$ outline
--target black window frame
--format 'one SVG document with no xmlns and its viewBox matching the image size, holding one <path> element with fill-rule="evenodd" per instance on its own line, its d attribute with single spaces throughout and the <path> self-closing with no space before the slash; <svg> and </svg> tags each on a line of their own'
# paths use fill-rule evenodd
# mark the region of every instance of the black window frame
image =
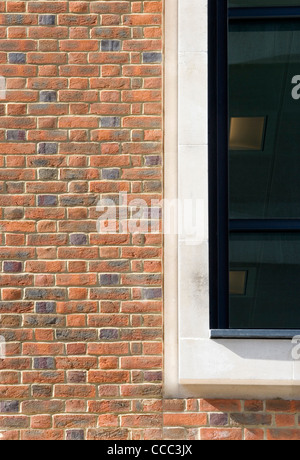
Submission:
<svg viewBox="0 0 300 460">
<path fill-rule="evenodd" d="M 209 0 L 208 5 L 208 136 L 209 202 L 209 241 L 210 313 L 210 338 L 243 338 L 288 339 L 300 334 L 299 329 L 292 330 L 282 329 L 229 329 L 229 232 L 244 232 L 248 231 L 257 232 L 300 231 L 300 219 L 234 220 L 229 220 L 228 192 L 229 188 L 228 173 L 228 136 L 229 128 L 228 99 L 228 20 L 255 18 L 259 19 L 276 17 L 291 18 L 300 17 L 300 7 L 235 7 L 228 9 L 228 2 L 224 0 Z"/>
</svg>

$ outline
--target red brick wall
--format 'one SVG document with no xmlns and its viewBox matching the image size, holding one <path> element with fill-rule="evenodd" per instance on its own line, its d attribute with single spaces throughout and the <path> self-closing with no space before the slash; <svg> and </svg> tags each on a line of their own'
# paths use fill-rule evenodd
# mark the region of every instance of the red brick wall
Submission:
<svg viewBox="0 0 300 460">
<path fill-rule="evenodd" d="M 283 402 L 176 400 L 162 401 L 162 236 L 155 234 L 99 234 L 96 224 L 100 214 L 96 207 L 101 196 L 117 200 L 119 192 L 127 192 L 129 198 L 162 199 L 162 103 L 163 1 L 84 1 L 13 1 L 0 2 L 0 75 L 6 79 L 6 95 L 0 102 L 0 131 L 1 269 L 0 334 L 7 342 L 5 359 L 0 359 L 0 429 L 4 439 L 203 439 L 300 438 L 298 423 L 299 403 Z"/>
</svg>

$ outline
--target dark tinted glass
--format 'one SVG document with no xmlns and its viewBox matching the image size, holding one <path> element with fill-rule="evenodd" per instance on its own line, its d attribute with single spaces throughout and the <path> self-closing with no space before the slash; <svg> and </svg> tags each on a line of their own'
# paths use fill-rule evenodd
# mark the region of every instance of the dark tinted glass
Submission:
<svg viewBox="0 0 300 460">
<path fill-rule="evenodd" d="M 281 0 L 229 0 L 229 6 L 232 7 L 265 7 L 286 6 L 300 6 L 300 1 L 298 0 L 285 0 L 287 1 Z"/>
<path fill-rule="evenodd" d="M 253 329 L 300 329 L 300 235 L 292 233 L 232 233 L 230 239 L 230 328 Z"/>
<path fill-rule="evenodd" d="M 282 18 L 265 19 L 237 19 L 230 21 L 229 30 L 229 105 L 230 127 L 229 172 L 230 202 L 230 219 L 271 218 L 300 218 L 300 19 Z M 240 6 L 287 5 L 283 2 L 265 1 L 231 1 L 231 5 Z M 300 1 L 294 2 L 289 1 L 288 4 L 300 6 Z"/>
</svg>

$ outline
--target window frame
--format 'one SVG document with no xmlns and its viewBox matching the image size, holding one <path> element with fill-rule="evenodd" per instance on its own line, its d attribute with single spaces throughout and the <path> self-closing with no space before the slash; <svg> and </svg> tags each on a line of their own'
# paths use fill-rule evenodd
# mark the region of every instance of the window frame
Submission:
<svg viewBox="0 0 300 460">
<path fill-rule="evenodd" d="M 238 398 L 243 399 L 290 398 L 292 394 L 300 395 L 300 361 L 291 358 L 295 344 L 290 340 L 243 339 L 239 340 L 227 338 L 215 339 L 210 338 L 209 309 L 209 280 L 208 189 L 208 127 L 208 74 L 207 58 L 208 48 L 208 22 L 207 7 L 212 0 L 165 0 L 165 56 L 164 95 L 165 102 L 164 157 L 164 195 L 166 200 L 191 198 L 203 200 L 202 219 L 205 224 L 205 233 L 192 239 L 186 235 L 164 234 L 164 241 L 164 380 L 164 395 L 173 398 L 191 397 L 200 398 Z"/>
<path fill-rule="evenodd" d="M 300 232 L 300 219 L 266 219 L 230 220 L 229 216 L 228 193 L 229 189 L 228 144 L 229 123 L 228 104 L 228 24 L 229 20 L 276 18 L 300 18 L 300 7 L 233 7 L 228 10 L 227 1 L 211 0 L 208 5 L 208 143 L 209 195 L 209 273 L 210 281 L 209 285 L 210 303 L 210 338 L 240 338 L 285 339 L 292 338 L 300 333 L 299 329 L 230 329 L 229 324 L 229 232 L 277 232 L 281 231 L 290 232 Z"/>
</svg>

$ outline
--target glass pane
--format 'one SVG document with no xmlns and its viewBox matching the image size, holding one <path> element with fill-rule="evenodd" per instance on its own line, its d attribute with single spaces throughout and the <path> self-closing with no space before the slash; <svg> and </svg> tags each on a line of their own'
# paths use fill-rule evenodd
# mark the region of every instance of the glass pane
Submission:
<svg viewBox="0 0 300 460">
<path fill-rule="evenodd" d="M 298 0 L 245 0 L 229 0 L 229 6 L 232 7 L 265 7 L 284 6 L 300 6 L 300 1 Z"/>
<path fill-rule="evenodd" d="M 229 27 L 229 109 L 230 121 L 229 166 L 230 200 L 230 219 L 255 218 L 300 218 L 300 19 L 279 19 L 258 20 L 252 19 L 231 20 Z M 253 5 L 254 1 L 232 2 L 236 4 Z M 278 4 L 283 2 L 260 2 L 259 4 Z M 300 1 L 292 3 L 300 6 Z"/>
<path fill-rule="evenodd" d="M 300 235 L 295 233 L 233 233 L 230 237 L 230 328 L 251 329 L 300 329 Z"/>
</svg>

